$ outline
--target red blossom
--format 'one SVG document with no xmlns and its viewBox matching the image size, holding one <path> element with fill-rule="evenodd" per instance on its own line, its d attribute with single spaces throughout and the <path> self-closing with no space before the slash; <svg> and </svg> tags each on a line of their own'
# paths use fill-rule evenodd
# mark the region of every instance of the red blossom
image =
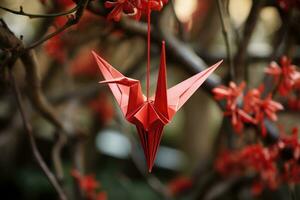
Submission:
<svg viewBox="0 0 300 200">
<path fill-rule="evenodd" d="M 239 85 L 237 85 L 233 82 L 229 82 L 229 87 L 224 86 L 220 86 L 216 88 L 213 89 L 214 96 L 216 100 L 226 100 L 226 106 L 224 114 L 226 116 L 231 116 L 231 120 L 233 127 L 237 133 L 239 133 L 243 130 L 245 121 L 247 123 L 255 123 L 254 119 L 246 112 L 243 109 L 239 108 L 238 102 L 242 102 L 243 98 L 243 92 L 246 86 L 245 82 L 243 82 Z"/>
<path fill-rule="evenodd" d="M 107 200 L 107 193 L 105 192 L 99 192 L 97 195 L 96 200 Z"/>
<path fill-rule="evenodd" d="M 73 177 L 77 180 L 80 188 L 84 191 L 88 198 L 89 197 L 93 197 L 94 195 L 95 190 L 101 185 L 96 181 L 95 176 L 96 175 L 81 175 L 77 170 L 73 170 L 71 173 Z M 94 198 L 89 198 L 92 199 Z"/>
<path fill-rule="evenodd" d="M 78 53 L 78 55 L 72 61 L 72 62 L 70 65 L 69 71 L 71 75 L 78 77 L 85 77 L 94 78 L 98 76 L 97 72 L 99 71 L 98 67 L 94 65 L 94 61 L 92 55 L 91 55 L 89 50 L 83 50 Z"/>
<path fill-rule="evenodd" d="M 261 194 L 264 188 L 264 185 L 259 181 L 257 181 L 253 183 L 251 189 L 251 193 L 255 196 L 257 196 Z"/>
<path fill-rule="evenodd" d="M 226 116 L 231 116 L 231 122 L 234 129 L 237 133 L 241 133 L 244 127 L 244 123 L 251 123 L 255 124 L 256 122 L 252 117 L 243 110 L 238 108 L 236 108 L 234 109 L 225 111 L 224 114 Z"/>
<path fill-rule="evenodd" d="M 273 100 L 271 95 L 267 96 L 266 98 L 262 99 L 261 95 L 265 87 L 262 85 L 258 88 L 249 90 L 245 95 L 244 93 L 245 83 L 243 82 L 238 86 L 234 83 L 230 81 L 229 87 L 222 86 L 212 89 L 216 100 L 226 100 L 225 116 L 231 116 L 231 120 L 233 127 L 238 134 L 244 129 L 244 123 L 248 123 L 256 125 L 261 124 L 262 134 L 264 137 L 266 134 L 266 130 L 264 124 L 264 119 L 268 118 L 273 121 L 277 121 L 277 116 L 276 114 L 278 111 L 283 109 L 283 106 L 279 103 Z"/>
<path fill-rule="evenodd" d="M 234 110 L 237 106 L 238 100 L 242 97 L 246 84 L 247 83 L 243 82 L 239 85 L 235 85 L 237 84 L 233 82 L 229 82 L 229 87 L 223 86 L 218 87 L 213 89 L 214 96 L 216 100 L 226 100 L 227 104 L 226 105 L 230 110 Z"/>
<path fill-rule="evenodd" d="M 45 46 L 44 47 L 47 54 L 56 61 L 61 64 L 62 63 L 64 63 L 66 59 L 66 52 L 64 48 L 64 41 L 62 40 L 60 35 L 56 35 L 58 36 L 55 36 L 46 42 Z"/>
<path fill-rule="evenodd" d="M 216 170 L 223 175 L 229 176 L 232 175 L 237 175 L 239 176 L 249 174 L 249 172 L 255 173 L 255 174 L 259 175 L 255 181 L 253 186 L 260 186 L 255 188 L 254 187 L 256 193 L 263 190 L 260 188 L 263 186 L 268 188 L 273 189 L 277 188 L 279 182 L 277 175 L 277 170 L 276 166 L 274 162 L 274 158 L 267 148 L 262 147 L 262 146 L 258 144 L 256 145 L 252 145 L 248 146 L 241 150 L 237 151 L 230 152 L 228 151 L 224 153 L 220 154 L 220 155 L 216 161 L 215 166 Z"/>
<path fill-rule="evenodd" d="M 243 168 L 240 164 L 239 161 L 239 156 L 237 156 L 235 152 L 226 151 L 222 151 L 218 157 L 215 162 L 215 168 L 221 175 L 225 176 L 229 176 L 233 174 L 235 175 L 239 175 L 242 174 Z"/>
<path fill-rule="evenodd" d="M 168 185 L 168 189 L 170 193 L 174 196 L 175 196 L 189 189 L 193 186 L 193 182 L 190 178 L 182 176 L 176 178 L 175 179 L 170 181 Z"/>
<path fill-rule="evenodd" d="M 300 99 L 294 98 L 289 98 L 288 101 L 288 105 L 289 109 L 296 111 L 299 111 L 300 109 Z"/>
<path fill-rule="evenodd" d="M 67 56 L 66 55 L 66 51 L 65 46 L 66 48 L 66 43 L 63 39 L 62 36 L 64 35 L 61 33 L 57 35 L 48 40 L 45 44 L 44 49 L 45 47 L 45 52 L 53 59 L 59 63 L 61 64 L 65 62 Z M 53 23 L 53 27 L 50 28 L 49 32 L 51 32 L 55 31 L 56 27 L 60 27 L 64 25 L 66 23 L 67 19 L 66 17 L 57 17 Z"/>
<path fill-rule="evenodd" d="M 300 144 L 298 138 L 298 129 L 294 127 L 290 136 L 282 132 L 277 142 L 269 147 L 264 147 L 259 144 L 255 144 L 247 146 L 242 149 L 233 151 L 225 151 L 220 153 L 215 162 L 215 168 L 222 176 L 242 176 L 251 174 L 256 175 L 251 190 L 254 195 L 260 194 L 264 188 L 275 189 L 282 183 L 296 184 L 300 182 Z"/>
<path fill-rule="evenodd" d="M 261 126 L 261 131 L 263 136 L 266 136 L 266 129 L 264 123 L 264 119 L 267 118 L 273 121 L 277 121 L 278 118 L 276 113 L 280 110 L 284 110 L 283 105 L 273 100 L 271 95 L 268 95 L 267 98 L 264 99 L 259 102 L 257 106 L 255 115 L 255 119 Z"/>
<path fill-rule="evenodd" d="M 273 62 L 269 65 L 269 67 L 264 71 L 268 74 L 274 77 L 275 81 L 279 84 L 278 88 L 279 94 L 283 96 L 287 96 L 297 85 L 300 79 L 300 72 L 298 71 L 296 66 L 291 64 L 291 60 L 285 56 L 282 56 L 280 63 L 280 67 L 277 63 Z"/>
<path fill-rule="evenodd" d="M 89 107 L 94 111 L 98 118 L 98 121 L 103 125 L 107 123 L 112 119 L 114 115 L 114 111 L 113 106 L 107 95 L 103 93 L 100 93 L 97 98 L 89 102 Z"/>
<path fill-rule="evenodd" d="M 292 183 L 299 183 L 300 181 L 300 166 L 298 162 L 293 160 L 285 163 L 284 164 L 284 172 L 282 176 L 282 179 L 286 182 L 291 184 Z"/>
<path fill-rule="evenodd" d="M 299 183 L 300 181 L 300 165 L 299 161 L 300 157 L 300 144 L 298 138 L 298 130 L 296 127 L 292 129 L 292 133 L 293 134 L 289 135 L 282 133 L 280 137 L 279 141 L 276 145 L 280 152 L 282 152 L 281 154 L 281 158 L 285 161 L 283 165 L 284 169 L 282 176 L 281 174 L 283 181 L 284 181 L 288 183 Z"/>
<path fill-rule="evenodd" d="M 253 89 L 248 91 L 244 98 L 244 104 L 243 109 L 248 113 L 254 116 L 255 121 L 256 123 L 261 125 L 262 135 L 265 136 L 266 134 L 266 130 L 264 124 L 264 119 L 267 118 L 273 121 L 277 121 L 277 114 L 276 114 L 279 110 L 283 110 L 283 106 L 280 103 L 273 100 L 271 95 L 268 95 L 266 98 L 262 99 L 262 93 L 264 89 L 263 85 L 257 89 Z"/>
<path fill-rule="evenodd" d="M 286 133 L 281 132 L 280 138 L 277 144 L 277 148 L 281 151 L 288 150 L 291 152 L 291 156 L 289 156 L 286 158 L 285 158 L 286 160 L 293 159 L 298 160 L 300 157 L 300 144 L 298 138 L 298 130 L 295 126 L 292 130 L 292 134 L 290 135 L 284 134 Z"/>
<path fill-rule="evenodd" d="M 124 14 L 125 14 L 133 17 L 134 19 L 139 20 L 142 14 L 146 12 L 148 8 L 148 1 L 144 0 L 116 0 L 114 1 L 106 1 L 105 3 L 105 7 L 108 8 L 112 8 L 112 11 L 108 14 L 108 19 L 112 19 L 116 21 L 119 21 L 123 13 Z M 160 10 L 163 6 L 163 5 L 167 3 L 168 0 L 150 0 L 149 5 L 149 9 L 152 10 Z"/>
<path fill-rule="evenodd" d="M 87 26 L 93 23 L 99 19 L 99 18 L 92 14 L 87 12 L 85 12 L 81 18 L 81 19 L 78 24 L 75 25 L 69 28 L 67 32 L 63 32 L 53 37 L 46 42 L 44 46 L 45 50 L 46 53 L 53 59 L 57 62 L 61 64 L 65 62 L 67 58 L 67 48 L 72 48 L 72 43 L 73 41 L 67 37 L 67 36 L 69 32 L 68 31 L 72 30 L 82 31 L 86 30 Z M 74 70 L 74 74 L 78 76 L 78 73 L 83 72 L 83 75 L 91 75 L 93 70 L 94 65 L 91 63 L 93 62 L 91 57 L 87 58 L 86 58 L 86 62 L 88 58 L 90 60 L 86 63 L 81 62 L 82 66 L 78 66 L 80 62 L 73 62 L 71 71 Z M 56 17 L 52 25 L 49 30 L 49 34 L 57 30 L 57 28 L 64 26 L 68 20 L 68 18 L 64 16 L 62 17 Z M 90 51 L 83 56 L 79 56 L 74 60 L 79 61 L 86 55 L 90 55 Z M 90 66 L 88 66 L 88 62 L 90 62 Z M 88 67 L 84 70 L 83 67 Z M 97 73 L 94 73 L 94 77 L 95 75 Z"/>
</svg>

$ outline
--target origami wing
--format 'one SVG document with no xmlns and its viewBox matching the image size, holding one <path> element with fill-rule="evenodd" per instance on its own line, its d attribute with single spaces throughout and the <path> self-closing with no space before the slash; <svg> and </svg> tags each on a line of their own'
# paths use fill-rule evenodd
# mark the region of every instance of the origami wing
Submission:
<svg viewBox="0 0 300 200">
<path fill-rule="evenodd" d="M 109 86 L 124 115 L 127 117 L 129 115 L 141 106 L 144 102 L 144 97 L 141 90 L 141 86 L 139 81 L 137 80 L 126 77 L 113 67 L 107 62 L 102 58 L 94 52 L 92 52 L 96 60 L 100 70 L 102 72 L 103 76 L 106 80 L 99 83 L 108 83 Z"/>
<path fill-rule="evenodd" d="M 208 77 L 223 61 L 219 61 L 219 62 L 203 71 L 180 83 L 167 90 L 168 101 L 168 105 L 170 110 L 169 114 L 170 120 L 174 115 L 184 104 L 194 93 L 203 83 Z"/>
</svg>

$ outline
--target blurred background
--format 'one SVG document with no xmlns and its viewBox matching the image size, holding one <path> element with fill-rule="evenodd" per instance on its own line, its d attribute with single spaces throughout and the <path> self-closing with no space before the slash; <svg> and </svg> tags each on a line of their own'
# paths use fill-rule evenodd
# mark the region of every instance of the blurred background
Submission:
<svg viewBox="0 0 300 200">
<path fill-rule="evenodd" d="M 107 86 L 98 84 L 103 79 L 91 53 L 95 51 L 126 76 L 140 80 L 145 92 L 146 68 L 147 57 L 146 52 L 145 18 L 135 21 L 124 15 L 119 23 L 105 19 L 110 9 L 105 9 L 103 0 L 93 0 L 84 12 L 78 23 L 40 45 L 34 48 L 41 90 L 60 123 L 68 132 L 63 133 L 47 118 L 32 95 L 29 70 L 21 61 L 17 61 L 13 70 L 16 82 L 21 91 L 26 114 L 32 126 L 32 131 L 39 150 L 50 170 L 54 172 L 70 199 L 83 199 L 78 180 L 84 179 L 88 184 L 92 184 L 94 178 L 98 185 L 97 192 L 103 194 L 101 198 L 111 200 L 130 199 L 134 200 L 173 199 L 291 199 L 287 185 L 273 191 L 267 191 L 259 196 L 254 196 L 247 185 L 226 190 L 229 183 L 222 184 L 223 179 L 217 177 L 217 182 L 213 163 L 220 149 L 228 144 L 228 137 L 237 137 L 229 134 L 232 130 L 224 118 L 223 112 L 209 91 L 213 88 L 208 84 L 200 88 L 177 114 L 171 123 L 165 127 L 164 132 L 152 174 L 146 173 L 146 165 L 135 127 L 125 121 Z M 213 79 L 220 83 L 229 81 L 229 64 L 216 1 L 204 0 L 170 0 L 161 12 L 152 12 L 151 93 L 155 91 L 160 55 L 161 40 L 167 40 L 167 63 L 168 85 L 170 87 L 202 70 L 201 66 L 211 65 L 222 59 L 225 60 Z M 225 17 L 232 56 L 235 63 L 238 53 L 246 52 L 239 64 L 247 66 L 244 71 L 237 68 L 236 82 L 246 81 L 249 88 L 257 87 L 265 80 L 264 70 L 272 60 L 279 61 L 280 56 L 285 54 L 293 58 L 293 63 L 299 64 L 300 53 L 299 48 L 300 20 L 299 9 L 280 7 L 279 1 L 229 0 L 223 2 L 225 13 L 229 13 L 229 19 Z M 33 156 L 28 137 L 23 125 L 7 74 L 1 63 L 0 81 L 0 199 L 23 199 L 37 200 L 58 199 L 57 194 L 43 173 Z M 65 24 L 72 17 L 34 18 L 14 14 L 1 9 L 0 16 L 17 38 L 21 38 L 25 46 L 29 46 Z M 0 0 L 0 6 L 18 11 L 22 5 L 24 13 L 55 13 L 69 10 L 77 4 L 67 0 Z M 280 112 L 278 124 L 283 124 L 288 131 L 293 127 L 300 127 L 299 112 Z M 175 52 L 173 42 L 180 41 L 183 54 L 187 54 L 187 61 Z M 255 130 L 246 128 L 247 137 L 253 137 Z M 8 48 L 1 48 L 1 62 Z M 244 137 L 232 139 L 243 144 Z M 93 178 L 86 180 L 84 176 L 91 174 Z M 79 178 L 74 173 L 79 172 L 83 177 Z M 245 46 L 239 45 L 247 40 Z M 254 25 L 249 25 L 250 19 Z"/>
</svg>

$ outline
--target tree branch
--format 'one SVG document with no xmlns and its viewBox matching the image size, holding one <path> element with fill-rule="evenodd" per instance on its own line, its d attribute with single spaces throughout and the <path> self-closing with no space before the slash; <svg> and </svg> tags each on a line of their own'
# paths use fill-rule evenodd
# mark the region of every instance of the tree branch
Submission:
<svg viewBox="0 0 300 200">
<path fill-rule="evenodd" d="M 30 18 L 52 18 L 62 16 L 68 15 L 77 11 L 78 7 L 78 6 L 75 7 L 67 11 L 63 12 L 56 13 L 44 14 L 33 14 L 27 13 L 23 11 L 23 7 L 21 6 L 20 5 L 20 10 L 18 11 L 7 8 L 0 6 L 0 10 L 1 9 L 6 11 L 17 15 L 26 16 Z"/>
<path fill-rule="evenodd" d="M 32 132 L 32 128 L 29 122 L 25 113 L 24 107 L 19 89 L 17 86 L 15 79 L 11 70 L 11 68 L 9 71 L 10 79 L 15 96 L 18 106 L 23 122 L 24 128 L 27 133 L 29 137 L 30 143 L 33 153 L 34 156 L 37 162 L 44 173 L 47 177 L 49 181 L 58 193 L 60 199 L 63 200 L 67 200 L 67 198 L 64 192 L 53 173 L 52 173 L 46 164 L 39 151 L 37 146 Z"/>
<path fill-rule="evenodd" d="M 222 0 L 216 0 L 218 9 L 218 12 L 221 24 L 222 30 L 222 32 L 226 48 L 227 59 L 229 66 L 230 81 L 231 80 L 235 80 L 235 72 L 234 68 L 233 63 L 231 52 L 231 48 L 228 33 L 228 26 L 227 28 L 226 22 L 228 22 L 229 22 L 228 18 L 230 17 L 226 14 L 226 18 L 223 11 L 224 10 L 224 6 L 222 2 Z M 225 23 L 225 19 L 226 21 Z"/>
<path fill-rule="evenodd" d="M 63 125 L 57 116 L 55 112 L 53 107 L 49 104 L 42 91 L 41 83 L 39 75 L 38 68 L 37 60 L 35 54 L 33 50 L 29 51 L 27 51 L 23 54 L 22 54 L 20 58 L 24 66 L 26 73 L 27 86 L 29 94 L 32 104 L 42 115 L 45 118 L 49 121 L 57 128 L 60 130 L 62 130 L 66 131 L 63 126 Z"/>
<path fill-rule="evenodd" d="M 253 0 L 253 4 L 248 17 L 246 21 L 244 29 L 242 38 L 241 39 L 240 44 L 236 53 L 234 60 L 234 65 L 238 81 L 241 81 L 245 76 L 246 71 L 245 68 L 245 61 L 247 56 L 247 52 L 250 41 L 258 19 L 260 11 L 263 6 L 265 2 L 264 0 Z"/>
<path fill-rule="evenodd" d="M 40 45 L 46 41 L 50 39 L 55 36 L 64 31 L 70 27 L 78 23 L 83 14 L 84 11 L 88 4 L 89 0 L 79 0 L 77 4 L 77 7 L 74 17 L 69 17 L 67 21 L 63 26 L 59 28 L 55 31 L 38 40 L 32 44 L 25 48 L 25 50 L 30 50 Z"/>
</svg>

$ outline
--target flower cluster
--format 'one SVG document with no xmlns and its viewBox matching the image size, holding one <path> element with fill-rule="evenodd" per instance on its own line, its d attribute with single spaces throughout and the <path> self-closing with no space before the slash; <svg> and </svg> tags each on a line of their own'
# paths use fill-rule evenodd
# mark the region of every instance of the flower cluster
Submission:
<svg viewBox="0 0 300 200">
<path fill-rule="evenodd" d="M 264 71 L 268 74 L 274 77 L 275 83 L 279 84 L 278 85 L 278 90 L 280 95 L 282 96 L 286 96 L 290 94 L 293 90 L 298 89 L 299 89 L 300 77 L 300 71 L 298 71 L 297 66 L 296 66 L 292 64 L 290 59 L 285 56 L 283 56 L 280 62 L 280 66 L 275 62 L 271 62 L 270 66 Z"/>
<path fill-rule="evenodd" d="M 300 143 L 298 139 L 298 130 L 294 128 L 291 135 L 282 134 L 276 143 L 268 147 L 264 147 L 259 144 L 255 144 L 247 146 L 240 150 L 236 151 L 225 151 L 220 154 L 215 163 L 215 168 L 222 176 L 240 176 L 252 174 L 254 179 L 252 190 L 255 194 L 259 194 L 263 188 L 275 189 L 282 183 L 300 183 Z"/>
<path fill-rule="evenodd" d="M 257 89 L 252 89 L 244 93 L 246 85 L 244 81 L 240 85 L 236 85 L 234 82 L 230 82 L 228 87 L 222 86 L 212 89 L 216 100 L 226 100 L 225 113 L 224 111 L 225 116 L 230 116 L 232 124 L 236 132 L 240 134 L 243 129 L 245 123 L 248 123 L 256 125 L 260 125 L 262 134 L 264 137 L 266 134 L 266 130 L 264 124 L 264 119 L 267 118 L 273 121 L 277 121 L 277 117 L 276 113 L 280 110 L 283 110 L 283 106 L 279 103 L 273 100 L 271 95 L 264 97 L 262 96 L 263 88 L 262 86 Z"/>
<path fill-rule="evenodd" d="M 229 152 L 230 151 L 223 152 L 215 162 L 215 168 L 221 175 L 225 176 L 232 175 L 241 176 L 247 174 L 251 174 L 258 177 L 253 184 L 255 191 L 253 192 L 257 192 L 258 184 L 259 184 L 271 189 L 275 189 L 278 185 L 278 180 L 276 176 L 277 172 L 276 164 L 275 166 L 274 161 L 274 156 L 265 148 L 259 144 L 255 145 L 251 145 L 239 151 Z"/>
<path fill-rule="evenodd" d="M 87 200 L 107 200 L 107 196 L 106 192 L 102 191 L 101 192 L 97 192 L 97 190 L 100 186 L 100 183 L 95 179 L 95 175 L 81 175 L 77 170 L 73 170 L 71 173 L 77 182 L 80 188 L 84 193 L 84 196 L 85 194 Z"/>
<path fill-rule="evenodd" d="M 149 4 L 147 0 L 116 0 L 112 1 L 106 1 L 105 3 L 105 7 L 108 8 L 112 9 L 108 16 L 108 19 L 112 19 L 118 22 L 121 18 L 122 14 L 128 15 L 133 17 L 134 19 L 139 20 L 142 14 L 145 13 L 148 9 L 153 10 L 161 10 L 164 4 L 165 4 L 169 1 L 167 0 L 149 0 Z"/>
</svg>

